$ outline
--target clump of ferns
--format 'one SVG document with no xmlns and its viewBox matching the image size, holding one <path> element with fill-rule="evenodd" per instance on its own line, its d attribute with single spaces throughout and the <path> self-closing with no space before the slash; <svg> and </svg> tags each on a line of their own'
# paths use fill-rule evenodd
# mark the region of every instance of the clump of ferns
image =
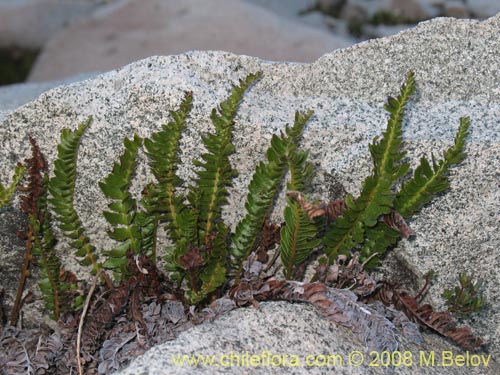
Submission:
<svg viewBox="0 0 500 375">
<path fill-rule="evenodd" d="M 402 136 L 402 126 L 405 108 L 415 89 L 414 75 L 410 72 L 398 98 L 389 98 L 385 108 L 390 114 L 386 130 L 380 140 L 377 136 L 369 147 L 373 162 L 373 173 L 364 180 L 360 196 L 354 200 L 351 195 L 346 198 L 346 209 L 324 237 L 328 255 L 331 259 L 342 253 L 346 254 L 354 248 L 361 251 L 361 260 L 366 259 L 376 254 L 381 255 L 400 238 L 400 231 L 407 236 L 411 233 L 405 226 L 404 219 L 409 219 L 424 205 L 431 201 L 434 195 L 447 189 L 450 185 L 447 176 L 450 167 L 461 162 L 465 156 L 464 149 L 470 123 L 470 119 L 466 117 L 460 118 L 460 123 L 453 145 L 443 154 L 443 158 L 438 160 L 432 155 L 431 163 L 423 156 L 411 178 L 404 183 L 399 191 L 395 191 L 396 184 L 409 173 L 409 164 L 402 162 L 407 153 L 401 150 Z"/>
<path fill-rule="evenodd" d="M 286 270 L 285 277 L 292 277 L 294 269 L 304 261 L 318 246 L 325 255 L 319 259 L 320 263 L 331 264 L 341 255 L 349 257 L 356 255 L 365 268 L 372 268 L 378 265 L 379 258 L 397 242 L 401 235 L 407 238 L 413 235 L 405 220 L 410 218 L 432 199 L 434 195 L 447 189 L 449 185 L 447 174 L 450 167 L 461 162 L 465 156 L 464 149 L 470 123 L 469 117 L 460 118 L 460 123 L 453 146 L 444 153 L 443 158 L 438 160 L 432 154 L 432 162 L 422 157 L 411 178 L 409 175 L 409 163 L 402 162 L 407 154 L 401 149 L 402 141 L 402 128 L 406 106 L 415 90 L 414 74 L 409 72 L 397 98 L 390 97 L 384 108 L 389 114 L 387 126 L 381 137 L 375 137 L 369 148 L 373 164 L 372 174 L 365 178 L 359 196 L 355 198 L 350 194 L 343 200 L 327 203 L 309 203 L 302 192 L 311 187 L 312 168 L 306 161 L 306 154 L 302 151 L 297 153 L 294 165 L 290 165 L 291 180 L 288 186 L 288 205 L 285 211 L 285 225 L 281 232 L 281 259 Z M 397 192 L 396 186 L 403 179 L 407 180 Z M 317 273 L 312 280 L 319 278 Z"/>
<path fill-rule="evenodd" d="M 63 129 L 53 176 L 48 184 L 50 210 L 54 212 L 60 228 L 70 239 L 83 264 L 91 266 L 94 273 L 102 269 L 112 271 L 116 281 L 127 280 L 127 256 L 145 254 L 155 263 L 157 256 L 156 233 L 162 225 L 173 245 L 166 248 L 166 269 L 187 303 L 199 305 L 224 294 L 226 286 L 238 283 L 243 273 L 243 263 L 257 246 L 260 234 L 279 193 L 283 179 L 289 173 L 287 203 L 284 213 L 285 224 L 281 229 L 280 252 L 285 278 L 298 277 L 297 269 L 313 252 L 326 255 L 319 259 L 320 263 L 332 264 L 339 255 L 350 256 L 356 254 L 368 266 L 375 267 L 379 258 L 402 236 L 411 233 L 405 222 L 435 195 L 450 186 L 446 174 L 451 166 L 463 161 L 465 140 L 468 134 L 469 118 L 461 118 L 455 141 L 440 160 L 422 158 L 412 177 L 407 177 L 409 165 L 403 162 L 405 154 L 401 149 L 403 120 L 406 106 L 415 89 L 414 75 L 410 71 L 397 98 L 390 97 L 385 107 L 389 114 L 388 125 L 381 138 L 376 137 L 369 147 L 373 162 L 373 173 L 365 179 L 359 197 L 348 195 L 345 200 L 322 204 L 308 202 L 303 193 L 310 188 L 314 175 L 313 166 L 308 160 L 308 151 L 298 149 L 302 131 L 313 112 L 296 113 L 293 126 L 286 126 L 283 133 L 273 135 L 265 160 L 258 164 L 249 185 L 245 206 L 247 212 L 232 234 L 229 225 L 222 221 L 222 209 L 227 203 L 228 189 L 237 173 L 228 158 L 236 150 L 232 142 L 235 115 L 244 93 L 261 74 L 252 74 L 233 88 L 229 96 L 210 116 L 215 132 L 201 136 L 206 152 L 192 162 L 196 168 L 196 178 L 183 195 L 186 184 L 177 174 L 181 139 L 192 107 L 193 93 L 186 93 L 178 110 L 170 112 L 172 120 L 149 138 L 143 140 L 138 135 L 124 141 L 124 151 L 110 174 L 98 185 L 110 202 L 104 215 L 112 228 L 107 234 L 119 244 L 113 249 L 101 253 L 107 257 L 103 264 L 99 261 L 95 246 L 91 244 L 74 207 L 74 199 L 78 145 L 91 120 L 86 121 L 75 130 Z M 144 188 L 142 200 L 138 203 L 129 190 L 135 170 L 137 153 L 143 144 L 155 181 Z M 114 284 L 106 272 L 99 272 L 103 280 L 111 289 Z M 408 178 L 399 191 L 394 190 L 396 185 L 402 178 Z"/>
</svg>

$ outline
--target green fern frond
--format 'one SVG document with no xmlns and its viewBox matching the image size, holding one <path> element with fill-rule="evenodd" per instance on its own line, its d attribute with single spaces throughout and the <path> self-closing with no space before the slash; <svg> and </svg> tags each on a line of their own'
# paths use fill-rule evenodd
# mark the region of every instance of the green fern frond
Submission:
<svg viewBox="0 0 500 375">
<path fill-rule="evenodd" d="M 287 197 L 287 206 L 284 211 L 285 225 L 281 230 L 281 238 L 280 245 L 282 262 L 285 268 L 285 277 L 291 280 L 295 267 L 304 262 L 311 253 L 315 247 L 319 245 L 321 241 L 317 236 L 319 229 L 309 218 L 298 202 Z M 307 191 L 310 187 L 314 176 L 313 165 L 307 161 L 308 151 L 296 151 L 296 144 L 288 160 L 288 164 L 291 176 L 290 183 L 286 185 L 288 190 L 301 191 Z"/>
<path fill-rule="evenodd" d="M 205 252 L 204 256 L 206 259 L 206 265 L 200 273 L 199 278 L 201 282 L 201 286 L 199 291 L 187 295 L 191 303 L 196 304 L 202 301 L 211 293 L 217 290 L 221 286 L 223 285 L 227 278 L 227 263 L 226 256 L 228 249 L 228 234 L 229 230 L 225 224 L 220 221 L 217 226 L 217 235 L 209 245 L 209 251 Z"/>
<path fill-rule="evenodd" d="M 38 265 L 40 269 L 40 281 L 39 286 L 45 302 L 46 308 L 52 312 L 51 317 L 56 321 L 59 319 L 61 307 L 64 306 L 64 296 L 65 288 L 63 284 L 59 279 L 61 264 L 55 250 L 56 240 L 50 226 L 50 213 L 47 207 L 47 191 L 38 198 L 37 205 L 43 216 L 43 223 L 40 222 L 36 214 L 30 214 L 29 219 L 30 224 L 33 231 L 33 243 L 32 254 L 39 257 Z M 45 188 L 48 183 L 48 177 L 46 173 L 44 180 Z"/>
<path fill-rule="evenodd" d="M 127 260 L 126 255 L 127 251 L 131 249 L 135 255 L 141 253 L 142 249 L 142 245 L 141 228 L 136 221 L 137 209 L 137 202 L 132 196 L 129 190 L 136 164 L 136 158 L 139 147 L 142 145 L 142 140 L 138 135 L 134 135 L 133 141 L 125 137 L 124 144 L 125 149 L 120 159 L 119 163 L 114 164 L 112 172 L 101 182 L 99 182 L 99 186 L 106 197 L 114 201 L 108 205 L 109 211 L 104 211 L 103 215 L 113 228 L 108 234 L 113 239 L 122 243 L 113 250 L 105 252 L 109 257 L 103 266 L 109 269 L 121 269 L 121 275 L 125 273 Z"/>
<path fill-rule="evenodd" d="M 379 221 L 374 227 L 365 227 L 365 238 L 361 246 L 360 253 L 360 260 L 365 261 L 369 259 L 365 265 L 365 269 L 372 268 L 378 265 L 379 260 L 384 253 L 392 246 L 395 245 L 401 236 L 399 232 L 387 226 L 383 221 Z"/>
<path fill-rule="evenodd" d="M 414 74 L 410 71 L 407 75 L 406 82 L 401 86 L 400 94 L 397 98 L 389 97 L 387 103 L 383 106 L 390 114 L 386 131 L 382 135 L 382 139 L 378 142 L 378 137 L 374 138 L 373 143 L 368 146 L 374 163 L 374 175 L 382 177 L 386 175 L 394 175 L 399 178 L 405 175 L 409 166 L 406 164 L 397 164 L 405 157 L 406 153 L 401 151 L 402 133 L 402 124 L 405 113 L 405 108 L 410 98 L 415 93 L 415 85 Z"/>
<path fill-rule="evenodd" d="M 288 205 L 284 211 L 285 226 L 281 230 L 280 253 L 282 262 L 285 268 L 285 278 L 289 279 L 292 278 L 295 267 L 299 265 L 306 260 L 308 256 L 312 253 L 313 249 L 320 245 L 321 241 L 317 236 L 318 229 L 314 222 L 311 221 L 297 202 L 295 202 L 288 198 Z"/>
<path fill-rule="evenodd" d="M 192 216 L 192 212 L 186 206 L 184 196 L 176 195 L 176 189 L 184 183 L 176 173 L 180 160 L 179 156 L 181 135 L 186 128 L 186 120 L 192 108 L 193 94 L 187 91 L 180 106 L 179 110 L 170 112 L 170 116 L 174 120 L 162 126 L 162 130 L 153 134 L 151 138 L 144 141 L 151 169 L 158 182 L 151 191 L 151 209 L 160 214 L 160 220 L 166 223 L 166 230 L 171 240 L 176 242 L 187 238 L 193 241 L 193 234 L 196 229 L 196 221 Z"/>
<path fill-rule="evenodd" d="M 188 256 L 192 253 L 186 253 L 190 245 L 194 245 L 199 251 L 199 256 L 203 261 L 198 270 L 178 267 L 179 277 L 187 273 L 190 290 L 187 296 L 191 303 L 198 303 L 207 298 L 208 294 L 215 290 L 226 281 L 226 270 L 225 266 L 228 247 L 227 228 L 221 221 L 222 208 L 227 202 L 227 187 L 231 186 L 233 178 L 237 176 L 237 170 L 232 168 L 229 157 L 235 150 L 232 140 L 234 125 L 234 119 L 245 92 L 252 83 L 260 77 L 260 73 L 248 75 L 245 80 L 240 80 L 239 86 L 234 86 L 228 98 L 220 104 L 219 108 L 212 110 L 211 119 L 216 132 L 201 137 L 207 152 L 201 155 L 201 160 L 193 160 L 193 164 L 201 169 L 196 172 L 197 177 L 187 197 L 192 209 L 192 216 L 186 218 L 189 224 L 193 223 L 197 226 L 196 243 L 181 242 L 177 244 L 175 251 L 170 257 L 179 264 L 180 256 Z M 190 221 L 195 218 L 195 222 Z"/>
<path fill-rule="evenodd" d="M 233 245 L 231 249 L 232 256 L 235 258 L 236 268 L 240 270 L 242 263 L 248 256 L 252 250 L 258 238 L 263 225 L 272 207 L 282 181 L 287 171 L 288 163 L 291 154 L 296 148 L 305 125 L 314 112 L 312 110 L 305 113 L 296 112 L 293 127 L 286 126 L 285 132 L 279 135 L 272 135 L 271 144 L 266 152 L 267 162 L 260 162 L 257 166 L 248 188 L 248 193 L 245 205 L 247 213 L 243 219 L 237 224 L 232 240 Z"/>
<path fill-rule="evenodd" d="M 342 217 L 337 219 L 331 226 L 325 235 L 323 241 L 327 248 L 327 253 L 332 262 L 338 254 L 349 254 L 351 249 L 358 248 L 365 238 L 365 231 L 367 227 L 374 227 L 377 223 L 380 215 L 389 213 L 392 207 L 393 195 L 391 188 L 396 181 L 407 173 L 410 165 L 400 162 L 406 154 L 400 150 L 402 139 L 402 123 L 406 104 L 415 90 L 415 85 L 413 73 L 409 71 L 406 81 L 401 88 L 400 95 L 396 98 L 389 97 L 385 108 L 390 114 L 386 130 L 381 140 L 375 137 L 369 148 L 374 164 L 373 174 L 367 177 L 364 181 L 360 195 L 356 200 L 350 195 L 346 199 L 347 208 Z"/>
<path fill-rule="evenodd" d="M 12 179 L 12 183 L 6 188 L 0 183 L 0 208 L 5 207 L 8 205 L 17 186 L 23 178 L 26 171 L 26 167 L 20 164 L 18 164 L 15 168 L 14 174 Z"/>
<path fill-rule="evenodd" d="M 201 156 L 202 161 L 194 160 L 193 164 L 201 168 L 196 172 L 198 176 L 195 182 L 194 189 L 199 190 L 200 193 L 195 202 L 191 202 L 199 214 L 199 238 L 203 239 L 214 231 L 217 223 L 221 217 L 222 206 L 227 203 L 227 187 L 231 186 L 233 178 L 237 176 L 237 170 L 232 168 L 229 157 L 235 150 L 232 140 L 234 121 L 239 105 L 243 98 L 244 93 L 251 84 L 259 78 L 261 73 L 251 74 L 244 80 L 240 80 L 239 86 L 233 87 L 230 96 L 220 104 L 218 110 L 212 109 L 211 119 L 215 129 L 215 133 L 202 136 L 202 140 L 207 152 Z"/>
<path fill-rule="evenodd" d="M 465 158 L 466 154 L 464 153 L 465 141 L 469 133 L 470 120 L 467 116 L 460 118 L 460 124 L 454 141 L 454 145 L 447 150 L 444 154 L 444 158 L 437 161 L 432 154 L 432 167 L 425 157 L 421 158 L 420 164 L 416 169 L 412 179 L 403 184 L 401 191 L 398 193 L 394 201 L 394 207 L 403 217 L 407 218 L 411 216 L 432 199 L 433 195 L 445 190 L 449 187 L 449 181 L 446 175 L 451 167 L 459 163 Z"/>
<path fill-rule="evenodd" d="M 200 291 L 195 291 L 191 289 L 186 293 L 189 303 L 195 305 L 201 302 L 206 299 L 209 294 L 217 290 L 226 280 L 226 269 L 225 262 L 221 261 L 211 263 L 206 267 L 205 267 L 199 277 L 202 282 L 202 287 Z"/>
<path fill-rule="evenodd" d="M 87 121 L 83 123 L 74 131 L 67 129 L 63 129 L 59 145 L 57 146 L 58 156 L 54 163 L 54 176 L 50 179 L 48 188 L 51 196 L 49 202 L 56 215 L 60 228 L 66 236 L 73 240 L 71 244 L 77 250 L 76 255 L 82 258 L 80 261 L 83 265 L 92 265 L 94 273 L 101 268 L 94 246 L 90 244 L 89 238 L 85 235 L 83 226 L 74 207 L 74 201 L 78 147 L 82 136 L 92 121 L 92 116 Z"/>
<path fill-rule="evenodd" d="M 137 212 L 136 222 L 140 229 L 141 247 L 141 252 L 147 255 L 152 262 L 156 264 L 157 255 L 156 251 L 157 235 L 158 226 L 160 218 L 160 214 L 155 210 L 156 206 L 155 205 L 156 201 L 153 197 L 154 184 L 150 183 L 143 189 L 143 196 L 141 200 L 141 205 L 145 210 Z"/>
</svg>

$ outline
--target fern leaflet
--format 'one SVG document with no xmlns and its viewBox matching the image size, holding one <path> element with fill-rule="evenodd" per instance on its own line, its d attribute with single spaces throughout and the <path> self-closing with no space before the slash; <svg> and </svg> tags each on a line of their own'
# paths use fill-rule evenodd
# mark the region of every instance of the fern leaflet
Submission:
<svg viewBox="0 0 500 375">
<path fill-rule="evenodd" d="M 12 182 L 6 189 L 0 182 L 0 208 L 5 207 L 8 205 L 11 198 L 17 186 L 23 178 L 26 171 L 26 167 L 19 164 L 15 167 L 14 176 L 13 174 Z"/>
</svg>

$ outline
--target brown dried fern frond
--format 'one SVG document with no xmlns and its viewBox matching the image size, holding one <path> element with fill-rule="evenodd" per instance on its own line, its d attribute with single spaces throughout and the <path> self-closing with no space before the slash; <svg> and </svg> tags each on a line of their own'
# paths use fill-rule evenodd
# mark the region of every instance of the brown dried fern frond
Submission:
<svg viewBox="0 0 500 375">
<path fill-rule="evenodd" d="M 419 305 L 417 299 L 405 291 L 400 291 L 394 295 L 400 308 L 402 308 L 409 318 L 422 326 L 428 328 L 441 335 L 450 339 L 466 350 L 472 350 L 478 348 L 484 344 L 483 340 L 479 337 L 475 336 L 470 328 L 466 326 L 459 327 L 457 323 L 448 311 L 434 311 L 433 307 L 429 304 L 425 304 Z"/>
<path fill-rule="evenodd" d="M 350 329 L 360 341 L 364 343 L 368 351 L 395 351 L 398 346 L 395 333 L 395 325 L 381 314 L 364 303 L 358 302 L 355 294 L 348 290 L 342 289 L 330 288 L 323 283 L 305 283 L 294 281 L 284 281 L 272 280 L 265 283 L 253 297 L 257 300 L 282 300 L 300 302 L 308 302 L 315 306 L 325 318 L 335 323 Z"/>
</svg>

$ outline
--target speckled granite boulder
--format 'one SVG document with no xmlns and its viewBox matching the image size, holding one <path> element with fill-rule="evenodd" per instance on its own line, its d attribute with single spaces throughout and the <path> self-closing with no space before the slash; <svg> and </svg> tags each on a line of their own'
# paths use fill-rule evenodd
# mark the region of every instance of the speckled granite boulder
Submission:
<svg viewBox="0 0 500 375">
<path fill-rule="evenodd" d="M 121 151 L 123 138 L 136 132 L 146 137 L 167 121 L 167 112 L 177 106 L 185 90 L 193 90 L 195 98 L 191 122 L 183 141 L 183 166 L 178 173 L 185 177 L 192 177 L 187 163 L 201 153 L 199 135 L 210 128 L 208 112 L 227 95 L 230 85 L 250 72 L 263 71 L 263 77 L 246 96 L 237 119 L 235 141 L 238 152 L 232 159 L 240 174 L 231 190 L 230 206 L 226 211 L 226 219 L 233 224 L 242 215 L 245 190 L 256 162 L 262 158 L 271 136 L 292 121 L 295 109 L 312 109 L 316 112 L 305 130 L 303 145 L 311 150 L 311 157 L 318 169 L 317 198 L 329 199 L 330 187 L 341 184 L 347 191 L 357 195 L 361 180 L 371 171 L 367 145 L 385 126 L 386 114 L 382 107 L 387 95 L 396 93 L 407 70 L 414 69 L 418 85 L 418 94 L 410 107 L 405 129 L 408 157 L 414 166 L 423 154 L 438 153 L 451 144 L 460 116 L 470 115 L 472 124 L 472 133 L 467 146 L 468 158 L 451 173 L 451 191 L 438 198 L 410 222 L 417 238 L 410 241 L 402 241 L 393 253 L 409 265 L 407 271 L 420 275 L 432 268 L 437 272 L 436 287 L 430 291 L 429 300 L 439 306 L 443 304 L 440 295 L 444 288 L 453 285 L 458 271 L 466 271 L 484 279 L 489 308 L 477 319 L 466 321 L 488 341 L 493 359 L 499 355 L 500 283 L 497 271 L 500 265 L 500 235 L 498 229 L 500 206 L 499 173 L 500 163 L 500 69 L 498 57 L 500 53 L 500 16 L 482 22 L 446 19 L 431 21 L 393 37 L 370 41 L 326 55 L 313 64 L 271 63 L 254 58 L 219 52 L 194 52 L 177 56 L 153 57 L 92 79 L 57 88 L 8 115 L 0 125 L 0 177 L 4 182 L 17 161 L 27 156 L 29 134 L 37 138 L 49 161 L 53 161 L 60 130 L 64 127 L 74 127 L 92 114 L 95 120 L 81 142 L 76 206 L 92 240 L 103 249 L 112 245 L 105 235 L 106 224 L 99 213 L 107 205 L 96 183 L 107 175 Z M 265 317 L 270 321 L 280 312 L 286 316 L 280 324 L 284 337 L 300 335 L 295 328 L 287 328 L 286 320 L 297 319 L 304 328 L 314 323 L 317 341 L 310 345 L 316 354 L 350 350 L 350 346 L 342 347 L 342 343 L 349 341 L 349 333 L 326 322 L 306 308 L 303 316 L 301 307 L 282 303 Z M 269 336 L 261 337 L 260 332 L 248 330 L 250 336 L 239 342 L 228 340 L 222 328 L 230 320 L 235 326 L 244 328 L 252 324 L 256 311 L 251 309 L 234 312 L 219 326 L 209 326 L 186 332 L 183 341 L 204 340 L 201 331 L 211 330 L 217 334 L 225 351 L 249 351 L 272 344 L 274 351 L 286 353 L 291 339 L 273 340 L 273 323 L 269 322 Z M 178 373 L 164 355 L 174 343 L 166 343 L 164 348 L 155 349 L 147 360 L 148 372 L 132 366 L 126 374 L 151 373 Z M 489 368 L 453 367 L 449 372 L 499 373 L 499 368 L 490 363 Z M 138 170 L 136 190 L 152 179 L 143 160 Z M 459 349 L 434 337 L 440 344 L 426 344 L 425 350 L 446 347 L 458 354 Z M 0 249 L 3 261 L 13 252 L 23 249 L 2 243 Z M 0 259 L 0 277 L 14 277 Z M 75 267 L 71 252 L 65 251 L 64 261 L 67 267 Z M 441 368 L 420 369 L 416 373 L 443 373 Z M 329 340 L 320 340 L 325 330 L 335 330 Z M 197 373 L 221 373 L 212 369 L 197 369 Z M 202 349 L 185 347 L 186 353 Z M 293 369 L 300 373 L 306 373 L 306 369 Z"/>
<path fill-rule="evenodd" d="M 273 375 L 286 374 L 313 374 L 386 375 L 390 372 L 383 366 L 375 367 L 378 362 L 376 355 L 365 353 L 351 333 L 324 320 L 312 306 L 279 302 L 261 304 L 259 309 L 245 309 L 233 310 L 212 323 L 205 323 L 182 333 L 175 341 L 156 346 L 133 362 L 132 366 L 114 375 L 145 375 L 168 374 L 182 375 L 199 374 Z M 417 346 L 398 336 L 401 357 L 406 356 L 401 365 L 396 367 L 395 373 L 404 375 L 423 374 L 431 375 L 438 374 L 456 375 L 475 374 L 480 375 L 487 374 L 494 375 L 498 367 L 488 355 L 483 353 L 484 359 L 489 362 L 488 366 L 448 367 L 435 366 L 439 363 L 448 363 L 450 350 L 455 354 L 463 354 L 436 335 L 425 333 L 425 345 Z M 187 365 L 191 355 L 194 359 L 205 358 L 209 361 L 213 360 L 213 364 L 193 366 Z M 434 353 L 434 366 L 423 359 L 432 357 L 430 353 Z"/>
</svg>

